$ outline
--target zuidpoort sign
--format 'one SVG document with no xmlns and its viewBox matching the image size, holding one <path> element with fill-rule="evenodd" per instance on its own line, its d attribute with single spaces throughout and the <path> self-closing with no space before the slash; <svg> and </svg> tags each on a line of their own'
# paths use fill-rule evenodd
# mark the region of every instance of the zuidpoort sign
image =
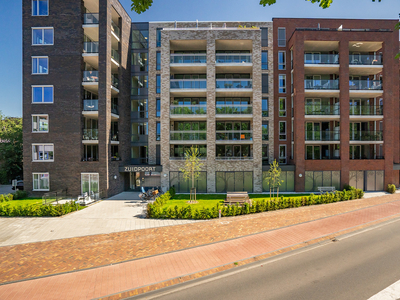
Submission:
<svg viewBox="0 0 400 300">
<path fill-rule="evenodd" d="M 162 172 L 162 166 L 158 165 L 154 166 L 144 165 L 133 165 L 129 166 L 120 167 L 118 172 Z"/>
</svg>

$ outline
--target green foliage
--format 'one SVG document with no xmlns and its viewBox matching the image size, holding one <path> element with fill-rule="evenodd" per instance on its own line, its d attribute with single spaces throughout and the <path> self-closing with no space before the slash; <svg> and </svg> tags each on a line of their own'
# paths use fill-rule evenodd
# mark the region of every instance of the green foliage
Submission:
<svg viewBox="0 0 400 300">
<path fill-rule="evenodd" d="M 176 192 L 174 187 L 170 187 L 169 191 L 171 199 L 174 199 Z"/>
<path fill-rule="evenodd" d="M 12 195 L 14 196 L 14 200 L 22 199 L 27 197 L 28 195 L 29 194 L 25 191 L 18 190 Z"/>
<path fill-rule="evenodd" d="M 355 188 L 355 187 L 348 185 L 344 185 L 344 190 L 350 191 L 348 190 L 354 190 Z"/>
<path fill-rule="evenodd" d="M 140 14 L 144 12 L 149 9 L 153 2 L 153 0 L 132 0 L 131 9 L 131 10 L 136 12 L 136 13 Z"/>
<path fill-rule="evenodd" d="M 12 206 L 8 204 L 0 205 L 0 216 L 13 217 L 56 217 L 64 215 L 70 213 L 74 211 L 80 210 L 80 205 L 72 201 L 64 204 L 56 205 L 26 205 Z"/>
<path fill-rule="evenodd" d="M 0 194 L 0 203 L 11 201 L 15 198 L 14 197 L 13 194 Z"/>
<path fill-rule="evenodd" d="M 396 192 L 396 186 L 393 184 L 388 184 L 387 188 L 387 192 L 393 194 Z"/>
</svg>

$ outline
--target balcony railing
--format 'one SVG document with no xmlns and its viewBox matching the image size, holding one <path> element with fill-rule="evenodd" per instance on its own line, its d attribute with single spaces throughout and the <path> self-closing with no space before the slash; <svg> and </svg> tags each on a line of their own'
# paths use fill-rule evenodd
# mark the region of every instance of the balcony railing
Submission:
<svg viewBox="0 0 400 300">
<path fill-rule="evenodd" d="M 171 105 L 170 108 L 170 114 L 173 115 L 203 115 L 207 114 L 207 106 L 205 105 Z"/>
<path fill-rule="evenodd" d="M 383 141 L 383 131 L 365 131 L 361 130 L 363 131 L 350 131 L 350 140 L 353 141 Z"/>
<path fill-rule="evenodd" d="M 361 116 L 366 115 L 364 116 L 375 115 L 383 115 L 383 105 L 376 106 L 364 105 L 351 105 L 350 108 L 350 115 Z"/>
<path fill-rule="evenodd" d="M 112 86 L 118 89 L 119 87 L 119 80 L 117 76 L 113 75 L 111 75 L 111 82 Z"/>
<path fill-rule="evenodd" d="M 90 24 L 99 24 L 99 14 L 97 13 L 85 13 L 84 16 L 84 23 L 85 25 Z"/>
<path fill-rule="evenodd" d="M 339 80 L 321 80 L 309 79 L 305 79 L 304 81 L 305 85 L 305 89 L 320 90 L 335 90 L 339 89 Z"/>
<path fill-rule="evenodd" d="M 95 162 L 100 160 L 96 157 L 84 157 L 80 160 L 83 162 Z M 98 154 L 97 155 L 98 157 Z"/>
<path fill-rule="evenodd" d="M 333 156 L 327 155 L 329 156 L 323 156 L 320 158 L 307 158 L 306 156 L 306 160 L 340 160 L 340 156 Z"/>
<path fill-rule="evenodd" d="M 205 80 L 201 80 L 181 79 L 171 79 L 170 82 L 170 88 L 173 89 L 206 89 L 207 87 L 207 81 Z"/>
<path fill-rule="evenodd" d="M 254 158 L 251 156 L 218 156 L 217 155 L 216 160 L 251 160 Z"/>
<path fill-rule="evenodd" d="M 216 54 L 216 63 L 252 63 L 252 55 L 250 54 Z"/>
<path fill-rule="evenodd" d="M 98 100 L 94 100 L 92 99 L 90 100 L 83 100 L 83 110 L 86 111 L 98 111 Z"/>
<path fill-rule="evenodd" d="M 207 58 L 206 54 L 171 54 L 170 57 L 170 63 L 173 64 L 204 64 L 207 62 Z"/>
<path fill-rule="evenodd" d="M 382 90 L 382 81 L 378 80 L 350 80 L 349 83 L 349 89 L 352 90 Z"/>
<path fill-rule="evenodd" d="M 119 63 L 120 61 L 120 55 L 118 51 L 113 49 L 111 49 L 111 55 L 112 59 L 113 59 L 117 62 Z"/>
<path fill-rule="evenodd" d="M 83 71 L 83 82 L 98 82 L 99 80 L 99 72 L 97 71 Z"/>
<path fill-rule="evenodd" d="M 366 54 L 358 55 L 354 55 L 350 54 L 349 59 L 349 64 L 352 65 L 382 65 L 383 63 L 383 59 L 382 55 L 370 55 Z"/>
<path fill-rule="evenodd" d="M 340 107 L 337 105 L 305 105 L 305 114 L 308 115 L 339 115 L 340 113 Z"/>
<path fill-rule="evenodd" d="M 83 140 L 98 140 L 98 129 L 83 129 Z"/>
<path fill-rule="evenodd" d="M 119 135 L 117 131 L 117 133 L 111 132 L 111 141 L 119 141 Z"/>
<path fill-rule="evenodd" d="M 338 131 L 306 131 L 305 133 L 306 141 L 339 141 L 340 139 L 340 132 Z"/>
<path fill-rule="evenodd" d="M 264 132 L 262 135 L 262 140 L 264 141 L 268 141 L 269 139 L 269 134 L 267 133 L 265 134 Z"/>
<path fill-rule="evenodd" d="M 217 79 L 216 82 L 216 88 L 219 89 L 252 89 L 252 80 L 233 80 Z"/>
<path fill-rule="evenodd" d="M 146 134 L 132 134 L 131 137 L 131 142 L 135 142 L 146 143 L 148 142 L 148 135 Z"/>
<path fill-rule="evenodd" d="M 170 140 L 175 141 L 206 141 L 207 139 L 207 135 L 206 131 L 170 131 Z"/>
<path fill-rule="evenodd" d="M 244 114 L 252 114 L 252 105 L 216 105 L 216 114 L 233 114 L 237 115 Z"/>
<path fill-rule="evenodd" d="M 307 56 L 307 54 L 305 54 L 304 57 L 304 63 L 307 64 L 339 64 L 339 55 L 337 54 L 321 54 L 317 56 L 315 54 L 314 57 L 312 59 L 308 59 Z"/>
<path fill-rule="evenodd" d="M 375 156 L 372 154 L 367 155 L 363 154 L 362 153 L 360 157 L 352 157 L 352 154 L 350 154 L 350 159 L 355 160 L 376 159 L 384 159 L 384 156 Z"/>
<path fill-rule="evenodd" d="M 111 113 L 116 114 L 114 115 L 119 115 L 119 111 L 118 106 L 117 104 L 113 104 L 112 102 L 111 107 Z"/>
<path fill-rule="evenodd" d="M 254 133 L 250 130 L 245 130 L 247 131 L 216 131 L 216 140 L 220 141 L 224 140 L 233 141 L 251 141 L 252 139 L 252 133 Z"/>
<path fill-rule="evenodd" d="M 83 52 L 86 53 L 98 53 L 99 51 L 99 42 L 84 42 L 84 47 Z"/>
<path fill-rule="evenodd" d="M 117 37 L 120 37 L 120 28 L 112 21 L 111 25 L 111 29 Z"/>
</svg>

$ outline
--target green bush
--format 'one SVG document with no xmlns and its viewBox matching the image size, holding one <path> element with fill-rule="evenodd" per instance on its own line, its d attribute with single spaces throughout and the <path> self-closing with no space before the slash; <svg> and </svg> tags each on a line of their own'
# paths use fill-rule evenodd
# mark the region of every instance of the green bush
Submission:
<svg viewBox="0 0 400 300">
<path fill-rule="evenodd" d="M 25 191 L 18 190 L 12 195 L 14 196 L 14 200 L 22 199 L 27 197 L 28 195 L 29 194 Z"/>
<path fill-rule="evenodd" d="M 170 187 L 169 192 L 171 196 L 171 198 L 172 200 L 175 196 L 176 192 L 174 187 L 172 187 L 174 186 Z"/>
<path fill-rule="evenodd" d="M 393 194 L 396 192 L 396 186 L 393 184 L 388 184 L 387 188 L 387 192 Z"/>
<path fill-rule="evenodd" d="M 344 185 L 344 190 L 348 191 L 355 190 L 355 187 L 348 185 Z"/>
<path fill-rule="evenodd" d="M 12 206 L 8 204 L 0 205 L 0 216 L 13 217 L 55 217 L 64 215 L 80 209 L 80 205 L 72 201 L 63 204 L 57 205 L 50 205 L 52 204 L 44 205 L 26 205 Z"/>
<path fill-rule="evenodd" d="M 0 194 L 0 203 L 5 202 L 12 201 L 14 198 L 15 197 L 11 194 Z"/>
<path fill-rule="evenodd" d="M 190 205 L 181 207 L 175 206 L 174 209 L 162 207 L 171 197 L 168 192 L 160 197 L 152 204 L 148 204 L 147 211 L 148 218 L 169 219 L 207 219 L 218 218 L 220 208 L 221 210 L 221 215 L 225 217 L 249 214 L 282 209 L 321 204 L 325 204 L 362 198 L 364 194 L 362 190 L 354 188 L 350 190 L 338 191 L 334 193 L 328 193 L 320 195 L 316 195 L 312 194 L 308 197 L 294 198 L 286 198 L 282 197 L 278 199 L 262 199 L 254 200 L 251 206 L 247 203 L 241 206 L 237 205 L 220 205 L 219 203 L 214 207 L 211 208 L 193 209 Z"/>
</svg>

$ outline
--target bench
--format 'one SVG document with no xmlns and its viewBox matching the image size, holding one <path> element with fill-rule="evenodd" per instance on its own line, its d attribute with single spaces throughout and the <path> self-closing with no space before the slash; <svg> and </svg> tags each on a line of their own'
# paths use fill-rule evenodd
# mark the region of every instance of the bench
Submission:
<svg viewBox="0 0 400 300">
<path fill-rule="evenodd" d="M 240 204 L 247 203 L 251 204 L 251 200 L 250 200 L 247 192 L 228 192 L 227 195 L 226 199 L 224 202 L 224 204 L 232 204 L 238 203 Z"/>
<path fill-rule="evenodd" d="M 335 187 L 318 187 L 318 190 L 320 193 L 321 194 L 328 192 L 334 192 L 336 191 Z"/>
</svg>

